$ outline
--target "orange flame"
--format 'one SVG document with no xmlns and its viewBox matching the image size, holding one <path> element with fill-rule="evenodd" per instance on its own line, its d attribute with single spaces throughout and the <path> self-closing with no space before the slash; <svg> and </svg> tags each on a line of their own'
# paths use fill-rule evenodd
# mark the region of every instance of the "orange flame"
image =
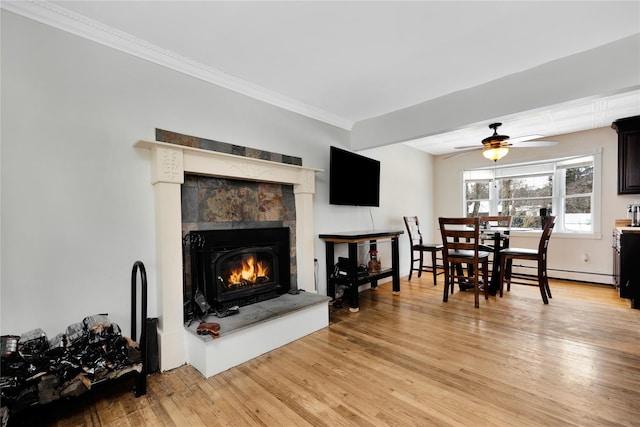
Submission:
<svg viewBox="0 0 640 427">
<path fill-rule="evenodd" d="M 236 285 L 250 283 L 256 283 L 258 277 L 268 277 L 269 270 L 267 265 L 266 267 L 261 260 L 257 262 L 253 256 L 247 258 L 242 260 L 242 268 L 237 268 L 232 270 L 229 275 L 228 282 L 229 285 Z"/>
</svg>

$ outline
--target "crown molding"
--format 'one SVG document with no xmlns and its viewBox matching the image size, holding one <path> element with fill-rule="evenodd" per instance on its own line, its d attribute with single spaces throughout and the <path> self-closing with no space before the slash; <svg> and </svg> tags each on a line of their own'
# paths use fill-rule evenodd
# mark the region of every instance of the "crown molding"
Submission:
<svg viewBox="0 0 640 427">
<path fill-rule="evenodd" d="M 211 67 L 158 46 L 49 2 L 29 0 L 25 1 L 0 1 L 0 8 L 101 44 L 182 73 L 278 107 L 350 131 L 354 122 L 321 109 L 300 102 L 233 76 Z"/>
</svg>

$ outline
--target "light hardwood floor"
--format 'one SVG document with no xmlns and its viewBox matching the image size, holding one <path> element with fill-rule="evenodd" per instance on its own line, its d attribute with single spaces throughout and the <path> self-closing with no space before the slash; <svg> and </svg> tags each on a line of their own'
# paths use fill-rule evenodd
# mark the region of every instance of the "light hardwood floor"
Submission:
<svg viewBox="0 0 640 427">
<path fill-rule="evenodd" d="M 456 291 L 447 304 L 442 302 L 442 275 L 434 288 L 430 273 L 420 279 L 402 280 L 402 294 L 393 297 L 390 283 L 361 293 L 359 314 L 331 308 L 331 326 L 206 380 L 191 366 L 149 376 L 148 394 L 136 399 L 121 382 L 71 401 L 35 411 L 22 423 L 64 426 L 161 426 L 251 426 L 427 426 L 432 425 L 495 426 L 625 426 L 640 425 L 640 311 L 629 309 L 628 301 L 619 299 L 612 287 L 552 281 L 550 305 L 544 306 L 537 288 L 512 284 L 512 290 L 501 298 L 481 299 L 479 310 L 473 307 L 473 293 Z"/>
</svg>

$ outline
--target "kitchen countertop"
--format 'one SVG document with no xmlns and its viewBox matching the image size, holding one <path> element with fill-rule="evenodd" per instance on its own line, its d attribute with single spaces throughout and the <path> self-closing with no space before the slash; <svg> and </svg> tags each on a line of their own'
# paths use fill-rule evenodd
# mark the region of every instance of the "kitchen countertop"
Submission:
<svg viewBox="0 0 640 427">
<path fill-rule="evenodd" d="M 619 220 L 615 220 L 615 229 L 622 233 L 640 233 L 640 227 L 632 227 L 630 226 L 631 222 L 631 220 L 627 219 L 623 219 Z"/>
</svg>

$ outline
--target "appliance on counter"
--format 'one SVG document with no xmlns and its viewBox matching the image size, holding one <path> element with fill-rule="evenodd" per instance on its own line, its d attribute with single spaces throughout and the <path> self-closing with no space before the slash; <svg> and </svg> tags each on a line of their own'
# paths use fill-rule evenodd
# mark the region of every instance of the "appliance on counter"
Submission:
<svg viewBox="0 0 640 427">
<path fill-rule="evenodd" d="M 631 222 L 630 226 L 633 227 L 640 227 L 640 204 L 629 204 L 627 209 L 627 214 Z"/>
</svg>

